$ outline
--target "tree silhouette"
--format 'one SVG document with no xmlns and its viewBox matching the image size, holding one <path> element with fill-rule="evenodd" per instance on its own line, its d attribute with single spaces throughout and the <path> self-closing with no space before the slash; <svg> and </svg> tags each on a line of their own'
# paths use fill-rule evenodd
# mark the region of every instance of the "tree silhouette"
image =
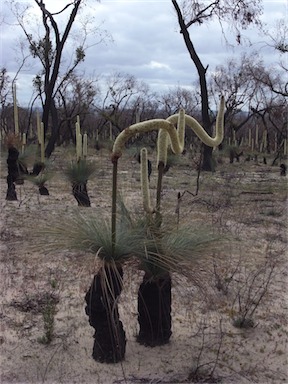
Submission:
<svg viewBox="0 0 288 384">
<path fill-rule="evenodd" d="M 85 44 L 88 33 L 87 28 L 88 21 L 82 25 L 81 37 L 74 49 L 73 56 L 70 66 L 63 71 L 64 56 L 64 49 L 67 44 L 70 33 L 81 6 L 84 0 L 72 0 L 65 5 L 61 10 L 53 13 L 48 10 L 43 0 L 34 0 L 41 12 L 41 23 L 44 28 L 37 28 L 44 34 L 40 35 L 36 35 L 29 31 L 29 24 L 26 17 L 28 13 L 28 6 L 21 11 L 18 3 L 12 3 L 18 22 L 24 33 L 29 45 L 29 51 L 33 58 L 39 59 L 42 67 L 40 72 L 36 75 L 33 81 L 33 85 L 42 103 L 43 112 L 42 119 L 44 126 L 45 137 L 49 133 L 49 137 L 45 151 L 45 156 L 49 158 L 53 151 L 59 136 L 60 123 L 59 122 L 58 113 L 55 102 L 55 98 L 62 86 L 74 73 L 75 69 L 85 58 L 85 51 L 87 47 Z M 94 26 L 93 31 L 89 31 L 90 33 L 99 32 Z M 100 37 L 100 40 L 91 45 L 97 44 L 104 38 Z M 67 16 L 68 10 L 72 11 Z M 63 15 L 60 19 L 56 17 Z M 67 20 L 65 25 L 65 15 Z"/>
<path fill-rule="evenodd" d="M 233 27 L 236 37 L 237 44 L 241 44 L 241 30 L 246 28 L 252 24 L 261 25 L 259 18 L 261 11 L 261 0 L 216 0 L 212 2 L 205 3 L 197 0 L 183 1 L 180 9 L 177 0 L 171 0 L 176 11 L 181 33 L 190 56 L 198 72 L 200 86 L 201 102 L 202 124 L 209 135 L 211 135 L 213 121 L 210 115 L 209 101 L 206 77 L 208 66 L 204 66 L 197 52 L 193 43 L 189 32 L 189 28 L 196 25 L 200 26 L 216 18 L 222 27 L 222 23 L 226 21 Z M 212 148 L 208 147 L 204 144 L 202 169 L 208 171 L 213 171 L 212 160 Z"/>
</svg>

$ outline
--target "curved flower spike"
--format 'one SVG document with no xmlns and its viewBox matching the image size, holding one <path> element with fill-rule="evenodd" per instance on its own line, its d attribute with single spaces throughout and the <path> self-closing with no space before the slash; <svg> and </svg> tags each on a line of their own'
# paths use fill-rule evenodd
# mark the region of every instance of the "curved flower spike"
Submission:
<svg viewBox="0 0 288 384">
<path fill-rule="evenodd" d="M 196 119 L 188 115 L 185 115 L 185 125 L 189 126 L 201 140 L 206 145 L 211 147 L 215 147 L 219 145 L 222 141 L 224 136 L 224 113 L 225 101 L 222 95 L 220 102 L 219 108 L 216 120 L 216 134 L 214 138 L 210 137 L 206 132 L 202 126 L 198 123 Z M 179 113 L 171 116 L 166 119 L 170 122 L 176 124 L 179 118 L 180 112 Z"/>
<path fill-rule="evenodd" d="M 112 154 L 112 163 L 122 156 L 122 152 L 126 141 L 131 137 L 138 133 L 142 133 L 157 130 L 163 129 L 167 131 L 170 137 L 171 142 L 171 146 L 174 153 L 179 154 L 182 152 L 179 143 L 177 131 L 173 124 L 167 120 L 161 119 L 151 119 L 153 120 L 144 121 L 130 126 L 123 130 L 117 137 L 114 143 Z"/>
<path fill-rule="evenodd" d="M 171 144 L 171 140 L 166 130 L 160 129 L 159 131 L 157 143 L 157 164 L 158 166 L 160 161 L 161 162 L 166 166 L 167 160 L 167 150 L 169 145 L 172 146 Z M 181 152 L 182 153 L 184 149 L 185 131 L 185 112 L 183 108 L 182 107 L 179 111 L 178 115 L 177 130 L 177 137 L 179 148 Z"/>
<path fill-rule="evenodd" d="M 117 137 L 114 143 L 112 154 L 112 162 L 117 162 L 117 159 L 121 157 L 125 142 L 131 137 L 138 133 L 142 133 L 162 129 L 168 132 L 170 139 L 171 148 L 175 154 L 179 154 L 183 152 L 184 145 L 185 125 L 189 126 L 202 141 L 205 145 L 212 147 L 218 146 L 222 142 L 224 135 L 224 107 L 225 105 L 224 98 L 222 95 L 220 102 L 220 104 L 216 120 L 216 134 L 214 138 L 211 138 L 200 124 L 191 116 L 184 114 L 184 110 L 180 110 L 180 112 L 167 118 L 166 120 L 162 119 L 154 119 L 134 124 L 123 130 Z M 178 130 L 175 129 L 174 124 L 178 123 Z"/>
<path fill-rule="evenodd" d="M 185 141 L 185 111 L 182 107 L 179 111 L 178 115 L 177 128 L 179 143 L 182 150 L 183 153 Z"/>
</svg>

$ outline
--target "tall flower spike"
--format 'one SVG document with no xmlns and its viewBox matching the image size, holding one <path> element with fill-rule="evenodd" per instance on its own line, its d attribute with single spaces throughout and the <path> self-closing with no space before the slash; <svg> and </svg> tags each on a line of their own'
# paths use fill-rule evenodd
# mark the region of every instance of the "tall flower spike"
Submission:
<svg viewBox="0 0 288 384">
<path fill-rule="evenodd" d="M 171 146 L 174 153 L 179 154 L 182 152 L 179 143 L 177 131 L 173 124 L 167 120 L 161 119 L 154 119 L 134 124 L 132 125 L 122 131 L 117 137 L 114 143 L 112 154 L 112 163 L 122 156 L 122 152 L 126 141 L 131 137 L 138 133 L 142 133 L 157 130 L 163 129 L 167 131 L 170 137 L 171 142 Z"/>
<path fill-rule="evenodd" d="M 215 141 L 216 139 L 216 138 L 221 141 L 216 145 L 218 145 L 223 141 L 224 135 L 224 117 L 225 101 L 224 96 L 221 96 L 219 108 L 218 113 L 216 119 L 216 134 Z"/>
<path fill-rule="evenodd" d="M 150 200 L 149 180 L 148 175 L 148 167 L 147 154 L 147 150 L 146 148 L 142 148 L 140 153 L 141 165 L 141 184 L 143 203 L 143 207 L 146 213 L 152 213 L 155 211 L 154 210 L 151 205 Z"/>
<path fill-rule="evenodd" d="M 177 129 L 179 141 L 180 146 L 182 150 L 181 151 L 182 153 L 184 149 L 185 137 L 185 111 L 182 107 L 179 111 L 178 116 Z"/>
<path fill-rule="evenodd" d="M 216 120 L 216 133 L 214 138 L 210 137 L 206 132 L 202 126 L 192 117 L 188 115 L 185 115 L 185 124 L 190 127 L 206 146 L 215 147 L 219 145 L 222 141 L 224 136 L 224 113 L 225 101 L 222 95 L 220 102 L 219 108 Z M 178 113 L 167 118 L 168 121 L 174 124 L 176 124 L 180 115 Z"/>
</svg>

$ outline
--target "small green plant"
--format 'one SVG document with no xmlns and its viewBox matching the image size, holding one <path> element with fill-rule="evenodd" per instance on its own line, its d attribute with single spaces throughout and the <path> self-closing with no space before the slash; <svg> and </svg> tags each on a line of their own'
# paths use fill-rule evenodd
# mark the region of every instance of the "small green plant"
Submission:
<svg viewBox="0 0 288 384">
<path fill-rule="evenodd" d="M 59 301 L 59 297 L 55 289 L 57 287 L 51 284 L 53 290 L 49 289 L 49 291 L 39 292 L 33 294 L 29 294 L 25 293 L 25 299 L 18 301 L 14 301 L 11 303 L 14 307 L 23 312 L 28 312 L 34 314 L 42 314 L 42 316 L 44 327 L 44 334 L 37 339 L 39 343 L 46 344 L 50 344 L 53 338 L 54 326 L 54 320 L 56 312 L 57 305 Z"/>
<path fill-rule="evenodd" d="M 218 365 L 220 365 L 219 358 L 220 360 L 220 354 L 223 343 L 224 337 L 224 333 L 222 327 L 222 321 L 220 318 L 219 325 L 219 340 L 216 341 L 216 349 L 213 345 L 213 350 L 215 350 L 215 357 L 213 361 L 207 362 L 203 362 L 203 354 L 205 349 L 211 350 L 211 342 L 213 339 L 213 335 L 209 335 L 207 339 L 206 331 L 207 325 L 206 327 L 205 320 L 200 326 L 199 333 L 201 337 L 199 353 L 194 362 L 193 367 L 190 371 L 188 378 L 189 382 L 194 383 L 219 383 L 222 381 L 221 378 L 216 376 L 215 372 Z"/>
<path fill-rule="evenodd" d="M 50 344 L 53 338 L 54 326 L 54 321 L 56 310 L 56 303 L 52 299 L 48 299 L 48 300 L 43 307 L 42 312 L 43 319 L 44 325 L 44 335 L 38 338 L 38 342 L 42 344 Z"/>
<path fill-rule="evenodd" d="M 46 172 L 40 172 L 39 174 L 35 176 L 33 175 L 28 175 L 24 178 L 29 181 L 38 187 L 40 195 L 49 195 L 49 192 L 46 186 L 44 184 L 54 176 L 50 173 Z"/>
<path fill-rule="evenodd" d="M 52 288 L 52 289 L 56 289 L 58 284 L 57 280 L 53 278 L 50 280 L 50 284 Z"/>
<path fill-rule="evenodd" d="M 253 319 L 244 315 L 242 316 L 241 316 L 234 318 L 232 322 L 233 324 L 236 328 L 240 328 L 244 329 L 253 328 L 255 327 L 255 323 Z"/>
<path fill-rule="evenodd" d="M 273 260 L 273 258 L 270 260 L 265 260 L 263 264 L 259 265 L 252 269 L 248 270 L 240 266 L 236 274 L 235 275 L 234 298 L 232 306 L 234 315 L 232 319 L 232 324 L 238 328 L 250 328 L 255 327 L 254 315 L 266 294 L 274 276 L 276 266 L 278 262 L 277 258 Z"/>
</svg>

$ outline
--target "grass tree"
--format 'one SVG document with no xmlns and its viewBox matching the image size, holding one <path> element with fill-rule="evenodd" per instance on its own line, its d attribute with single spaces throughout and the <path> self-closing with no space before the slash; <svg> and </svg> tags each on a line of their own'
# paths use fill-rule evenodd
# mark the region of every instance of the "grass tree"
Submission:
<svg viewBox="0 0 288 384">
<path fill-rule="evenodd" d="M 143 279 L 138 290 L 138 314 L 139 332 L 137 336 L 137 341 L 141 344 L 151 347 L 168 343 L 172 332 L 171 310 L 172 302 L 171 287 L 172 289 L 172 274 L 174 273 L 189 276 L 189 271 L 195 274 L 198 260 L 206 256 L 219 245 L 219 237 L 207 228 L 197 228 L 189 223 L 179 228 L 163 229 L 156 234 L 150 232 L 151 239 L 145 255 L 139 255 L 140 261 L 140 267 L 144 272 Z"/>
<path fill-rule="evenodd" d="M 19 135 L 13 134 L 8 134 L 5 138 L 5 144 L 8 150 L 7 163 L 8 172 L 7 179 L 7 187 L 6 200 L 12 201 L 17 200 L 17 196 L 16 189 L 15 185 L 24 183 L 24 176 L 28 173 L 26 165 L 20 158 L 20 154 L 18 148 L 22 145 L 20 140 Z"/>
<path fill-rule="evenodd" d="M 91 207 L 90 199 L 88 193 L 87 187 L 88 179 L 91 177 L 95 170 L 95 165 L 87 161 L 88 141 L 87 133 L 82 136 L 81 132 L 79 116 L 77 116 L 77 121 L 75 125 L 76 129 L 75 135 L 76 141 L 76 161 L 73 161 L 69 164 L 64 172 L 66 176 L 70 182 L 72 186 L 72 193 L 78 203 L 78 206 L 87 207 Z"/>
<path fill-rule="evenodd" d="M 70 182 L 72 187 L 72 193 L 78 203 L 79 206 L 88 207 L 91 205 L 90 200 L 88 193 L 87 186 L 88 179 L 91 177 L 95 170 L 94 164 L 90 163 L 85 159 L 81 159 L 77 161 L 72 161 L 67 167 L 64 172 L 65 175 Z"/>
<path fill-rule="evenodd" d="M 145 248 L 140 246 L 143 244 L 144 234 L 143 227 L 132 222 L 123 204 L 119 204 L 121 211 L 120 218 L 117 222 L 117 234 L 114 245 L 111 241 L 111 225 L 110 221 L 104 218 L 95 217 L 93 214 L 78 215 L 69 221 L 65 221 L 65 225 L 61 223 L 52 226 L 45 230 L 46 246 L 52 249 L 68 249 L 87 252 L 95 254 L 100 261 L 100 265 L 85 296 L 86 305 L 85 311 L 89 319 L 89 324 L 95 329 L 94 338 L 94 343 L 92 355 L 95 360 L 105 363 L 115 363 L 124 359 L 126 347 L 126 342 L 125 331 L 118 312 L 118 298 L 121 293 L 123 284 L 123 265 L 127 259 L 138 254 Z"/>
<path fill-rule="evenodd" d="M 34 175 L 33 174 L 33 173 L 25 177 L 25 179 L 26 179 L 38 187 L 39 193 L 41 195 L 49 195 L 49 192 L 46 185 L 45 186 L 46 182 L 52 178 L 52 174 L 51 173 L 43 172 L 38 173 L 40 174 Z"/>
<path fill-rule="evenodd" d="M 206 241 L 202 238 L 195 240 L 195 233 L 189 228 L 169 232 L 161 230 L 162 219 L 161 206 L 162 176 L 164 172 L 167 147 L 169 143 L 174 153 L 179 154 L 183 151 L 184 145 L 185 123 L 192 127 L 196 134 L 216 146 L 220 143 L 223 137 L 223 119 L 224 101 L 222 98 L 215 139 L 211 139 L 194 119 L 185 115 L 184 111 L 172 116 L 170 120 L 157 119 L 135 124 L 122 131 L 115 141 L 112 152 L 113 171 L 112 176 L 112 201 L 111 222 L 104 218 L 95 218 L 88 212 L 84 215 L 78 215 L 74 219 L 50 226 L 45 233 L 45 244 L 51 249 L 73 249 L 94 253 L 102 262 L 85 296 L 86 310 L 90 324 L 95 330 L 92 357 L 99 362 L 115 363 L 124 359 L 126 343 L 125 332 L 118 311 L 118 299 L 122 289 L 123 266 L 126 260 L 136 256 L 140 262 L 140 268 L 146 272 L 139 291 L 139 318 L 140 330 L 137 341 L 152 346 L 168 342 L 171 335 L 171 271 L 178 271 L 186 265 L 189 258 L 195 259 L 203 249 L 203 245 L 211 244 L 215 239 L 206 233 Z M 160 130 L 161 139 L 158 150 L 158 177 L 156 203 L 155 208 L 151 207 L 148 184 L 147 158 L 141 161 L 142 171 L 142 187 L 144 207 L 146 214 L 143 225 L 143 217 L 134 222 L 118 195 L 117 186 L 117 165 L 127 140 L 135 134 L 156 130 Z M 74 173 L 75 169 L 71 167 L 69 178 L 72 183 L 76 180 Z M 87 181 L 87 175 L 76 168 L 77 174 Z M 78 166 L 84 165 L 81 160 L 77 162 Z M 177 129 L 173 126 L 179 120 Z M 141 156 L 145 155 L 144 149 Z"/>
<path fill-rule="evenodd" d="M 198 249 L 204 250 L 202 245 L 210 246 L 216 239 L 209 235 L 207 241 L 207 231 L 200 233 L 195 239 L 194 230 L 174 231 L 167 233 L 161 229 L 162 223 L 161 201 L 162 191 L 162 180 L 167 164 L 168 146 L 176 155 L 183 152 L 184 148 L 185 128 L 187 124 L 205 144 L 213 147 L 219 145 L 223 141 L 224 125 L 224 100 L 222 96 L 220 106 L 216 121 L 216 135 L 214 139 L 210 137 L 193 117 L 185 115 L 185 111 L 181 109 L 178 114 L 170 116 L 167 120 L 156 119 L 132 125 L 121 132 L 115 141 L 112 154 L 113 170 L 112 227 L 112 243 L 115 243 L 116 227 L 115 223 L 116 213 L 117 169 L 118 160 L 121 156 L 126 141 L 134 134 L 158 130 L 157 157 L 158 176 L 155 208 L 151 205 L 150 201 L 147 160 L 147 149 L 141 149 L 141 180 L 144 210 L 146 214 L 146 228 L 147 238 L 152 246 L 151 250 L 147 247 L 141 264 L 145 272 L 142 283 L 138 292 L 138 311 L 139 333 L 137 339 L 140 343 L 149 346 L 154 346 L 168 343 L 171 335 L 171 276 L 170 271 L 174 268 L 179 269 L 179 263 L 182 258 L 190 255 L 193 261 L 199 254 Z M 172 244 L 168 238 L 173 238 Z M 177 123 L 177 129 L 173 125 Z"/>
</svg>

